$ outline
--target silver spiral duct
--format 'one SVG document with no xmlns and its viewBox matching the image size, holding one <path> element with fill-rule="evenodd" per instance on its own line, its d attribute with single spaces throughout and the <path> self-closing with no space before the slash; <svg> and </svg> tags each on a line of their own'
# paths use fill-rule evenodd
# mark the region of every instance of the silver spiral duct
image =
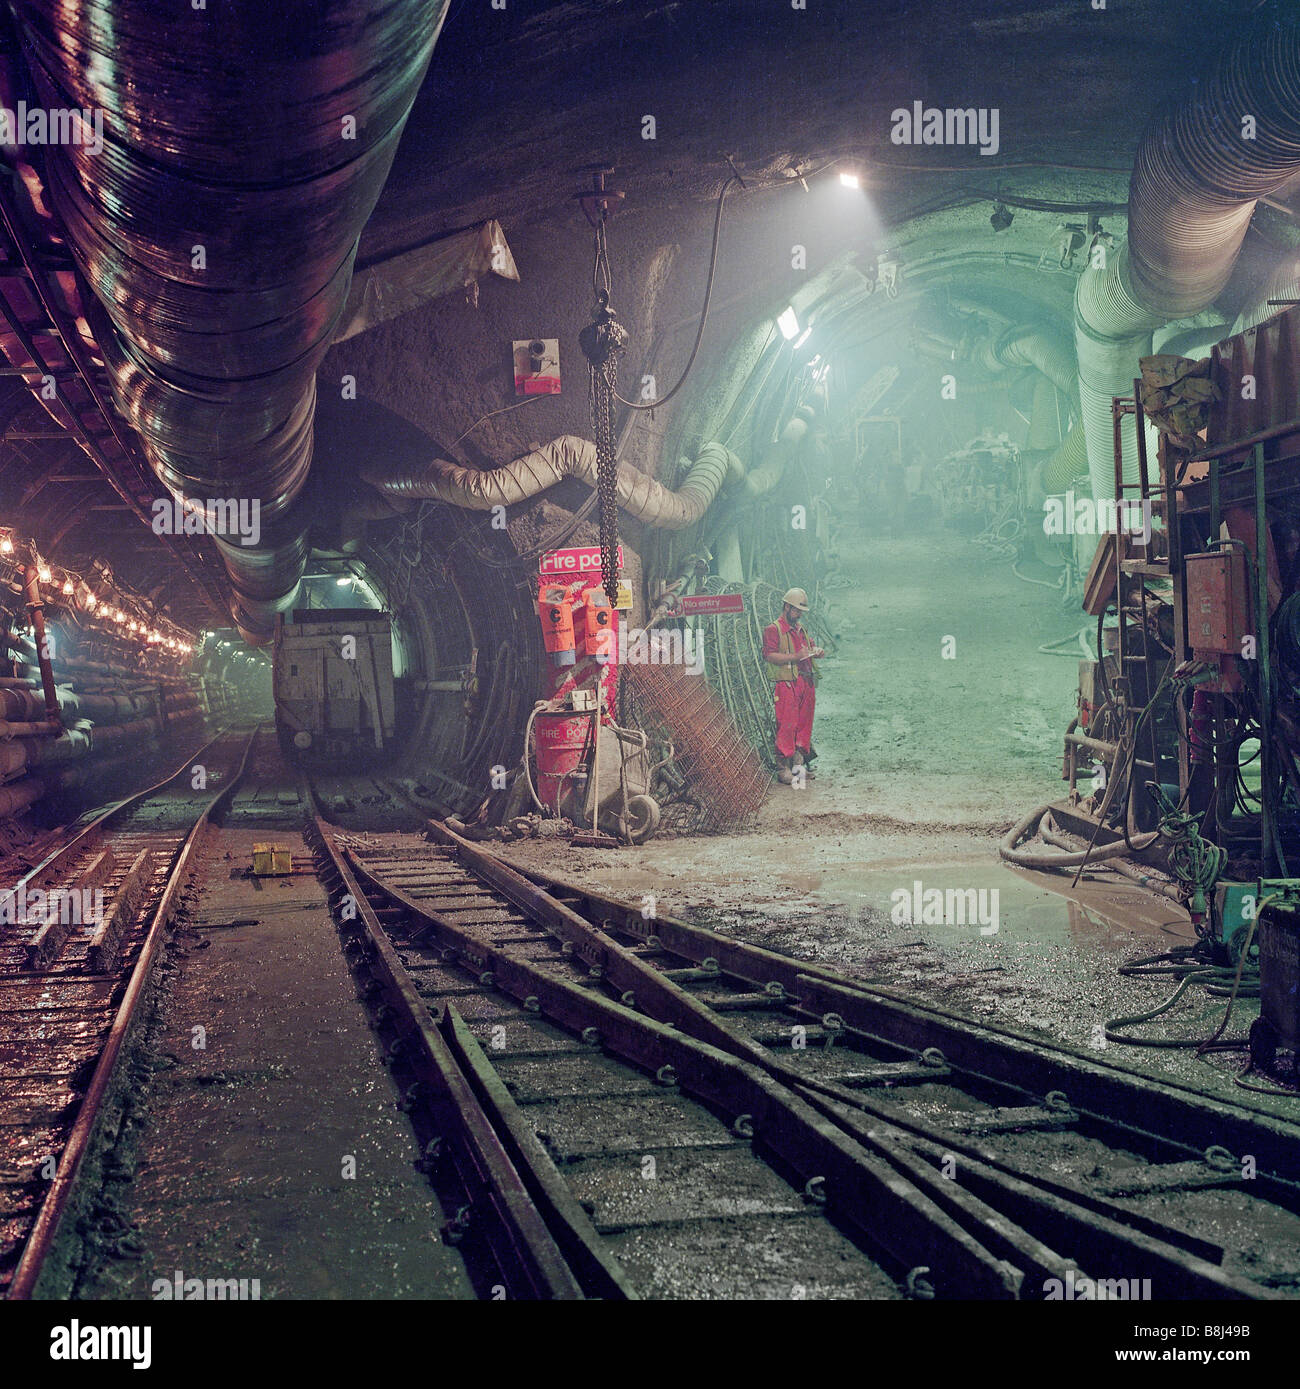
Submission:
<svg viewBox="0 0 1300 1389">
<path fill-rule="evenodd" d="M 593 442 L 577 436 L 566 435 L 499 468 L 478 470 L 436 458 L 416 467 L 372 468 L 363 472 L 363 478 L 387 497 L 433 499 L 475 511 L 513 505 L 539 495 L 566 477 L 577 477 L 593 489 L 597 486 L 596 448 Z M 638 469 L 619 461 L 617 476 L 617 503 L 628 514 L 657 527 L 680 530 L 701 518 L 725 482 L 740 480 L 744 470 L 738 457 L 719 443 L 705 444 L 680 487 L 674 491 Z"/>
<path fill-rule="evenodd" d="M 1285 304 L 1270 304 L 1270 300 L 1297 300 L 1300 296 L 1300 255 L 1291 254 L 1285 257 L 1268 275 L 1253 301 L 1240 311 L 1229 332 L 1225 332 L 1224 336 L 1234 336 L 1285 310 Z"/>
<path fill-rule="evenodd" d="M 310 469 L 315 375 L 347 296 L 357 240 L 379 194 L 442 23 L 447 0 L 227 0 L 202 8 L 158 5 L 147 0 L 87 0 L 53 7 L 44 0 L 11 0 L 38 93 L 47 106 L 103 111 L 103 148 L 71 143 L 47 150 L 49 196 L 99 306 L 90 316 L 121 413 L 139 430 L 150 465 L 175 497 L 257 503 L 261 535 L 252 546 L 229 534 L 217 539 L 235 592 L 232 613 L 246 640 L 263 643 L 296 594 L 307 552 L 305 508 L 299 501 Z"/>
<path fill-rule="evenodd" d="M 1291 5 L 1258 15 L 1224 51 L 1190 96 L 1157 116 L 1143 134 L 1130 182 L 1128 243 L 1102 268 L 1088 268 L 1076 289 L 1075 320 L 1081 403 L 1094 496 L 1109 497 L 1114 491 L 1111 397 L 1131 391 L 1140 356 L 1149 353 L 1152 330 L 1164 322 L 1193 315 L 1214 301 L 1229 279 L 1256 202 L 1300 171 L 1300 17 Z M 1125 478 L 1136 478 L 1136 441 L 1132 427 L 1123 434 Z"/>
<path fill-rule="evenodd" d="M 971 363 L 992 371 L 1007 367 L 1028 367 L 1036 369 L 1071 401 L 1077 401 L 1078 385 L 1078 370 L 1073 347 L 1065 334 L 1047 327 L 1035 325 L 1024 325 L 1007 330 L 998 336 L 983 338 L 972 350 L 970 356 Z"/>
</svg>

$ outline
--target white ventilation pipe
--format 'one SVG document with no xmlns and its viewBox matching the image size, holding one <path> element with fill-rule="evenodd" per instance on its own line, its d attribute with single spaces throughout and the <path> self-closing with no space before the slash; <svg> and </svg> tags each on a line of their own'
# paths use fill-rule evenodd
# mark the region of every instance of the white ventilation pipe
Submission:
<svg viewBox="0 0 1300 1389">
<path fill-rule="evenodd" d="M 370 468 L 361 475 L 388 498 L 434 499 L 477 511 L 513 505 L 538 496 L 567 477 L 576 477 L 594 489 L 597 484 L 597 456 L 595 443 L 577 436 L 566 435 L 499 468 L 479 471 L 436 458 L 422 465 L 392 469 Z M 680 487 L 674 490 L 626 463 L 618 463 L 617 503 L 629 515 L 662 529 L 682 529 L 699 520 L 725 483 L 739 481 L 745 474 L 740 458 L 719 443 L 705 444 Z"/>
</svg>

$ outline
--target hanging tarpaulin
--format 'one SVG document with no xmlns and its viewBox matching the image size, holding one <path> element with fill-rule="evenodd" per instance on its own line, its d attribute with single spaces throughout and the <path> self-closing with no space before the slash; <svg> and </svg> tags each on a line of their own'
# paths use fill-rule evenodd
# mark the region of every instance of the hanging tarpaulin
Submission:
<svg viewBox="0 0 1300 1389">
<path fill-rule="evenodd" d="M 355 274 L 334 342 L 339 343 L 438 297 L 470 287 L 476 301 L 478 280 L 489 273 L 517 282 L 520 276 L 499 222 L 494 219 L 479 226 L 376 263 Z"/>
<path fill-rule="evenodd" d="M 1205 428 L 1212 405 L 1219 397 L 1219 392 L 1211 377 L 1211 363 L 1209 358 L 1194 360 L 1173 354 L 1157 354 L 1140 359 L 1142 407 L 1147 417 L 1159 431 L 1168 435 L 1175 446 L 1186 451 L 1194 451 L 1201 443 L 1199 432 Z"/>
</svg>

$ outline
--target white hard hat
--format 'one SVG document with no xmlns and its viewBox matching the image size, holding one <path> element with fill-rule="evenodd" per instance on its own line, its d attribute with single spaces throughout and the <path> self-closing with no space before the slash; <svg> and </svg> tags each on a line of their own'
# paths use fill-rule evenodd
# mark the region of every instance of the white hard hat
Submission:
<svg viewBox="0 0 1300 1389">
<path fill-rule="evenodd" d="M 788 605 L 802 612 L 806 612 L 810 609 L 806 592 L 800 588 L 791 588 L 784 595 L 782 599 L 783 605 Z"/>
</svg>

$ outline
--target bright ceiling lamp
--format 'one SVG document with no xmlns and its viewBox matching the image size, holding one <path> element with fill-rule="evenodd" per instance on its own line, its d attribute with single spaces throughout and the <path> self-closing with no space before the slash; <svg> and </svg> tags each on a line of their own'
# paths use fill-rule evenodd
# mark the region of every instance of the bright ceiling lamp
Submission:
<svg viewBox="0 0 1300 1389">
<path fill-rule="evenodd" d="M 841 170 L 839 174 L 839 181 L 841 186 L 856 190 L 861 189 L 862 183 L 860 175 L 854 171 L 850 170 Z"/>
<path fill-rule="evenodd" d="M 352 583 L 352 577 L 346 574 L 339 577 L 336 581 L 337 586 L 346 586 Z"/>
<path fill-rule="evenodd" d="M 800 330 L 798 320 L 793 307 L 789 306 L 777 317 L 777 325 L 786 341 L 792 339 L 798 335 Z"/>
</svg>

